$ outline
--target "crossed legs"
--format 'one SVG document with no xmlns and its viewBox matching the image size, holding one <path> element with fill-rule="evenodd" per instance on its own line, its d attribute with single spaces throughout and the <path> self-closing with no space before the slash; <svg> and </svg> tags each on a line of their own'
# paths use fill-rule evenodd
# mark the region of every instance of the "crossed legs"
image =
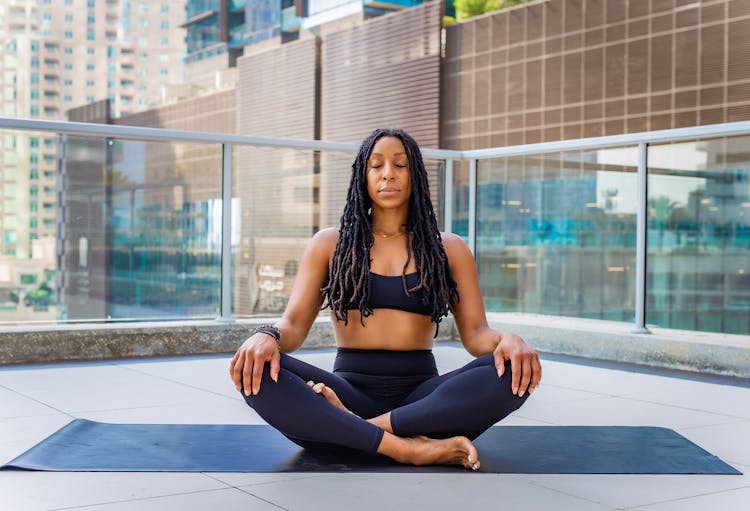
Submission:
<svg viewBox="0 0 750 511">
<path fill-rule="evenodd" d="M 265 420 L 302 447 L 319 447 L 323 445 L 338 445 L 368 452 L 378 452 L 403 463 L 416 464 L 455 464 L 478 469 L 478 453 L 470 440 L 519 407 L 526 400 L 513 395 L 510 386 L 510 366 L 502 378 L 498 378 L 491 354 L 478 358 L 465 366 L 445 375 L 430 377 L 418 385 L 392 410 L 384 409 L 382 404 L 342 377 L 283 354 L 278 382 L 273 382 L 265 368 L 259 394 L 244 398 Z M 317 392 L 312 391 L 308 382 L 316 384 Z"/>
</svg>

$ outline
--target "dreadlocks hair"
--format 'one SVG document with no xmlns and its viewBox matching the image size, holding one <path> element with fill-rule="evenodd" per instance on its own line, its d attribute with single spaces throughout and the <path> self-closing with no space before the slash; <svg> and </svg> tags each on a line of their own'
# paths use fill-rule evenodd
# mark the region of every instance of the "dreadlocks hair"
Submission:
<svg viewBox="0 0 750 511">
<path fill-rule="evenodd" d="M 369 304 L 370 250 L 374 242 L 371 216 L 367 213 L 372 204 L 367 188 L 367 165 L 373 146 L 381 137 L 396 137 L 403 143 L 407 156 L 411 187 L 407 225 L 407 259 L 402 271 L 403 288 L 407 295 L 422 290 L 424 303 L 432 308 L 431 319 L 438 325 L 459 300 L 457 285 L 452 276 L 430 197 L 427 172 L 418 146 L 414 139 L 401 129 L 376 129 L 364 140 L 352 165 L 352 173 L 345 206 L 340 221 L 340 234 L 333 256 L 329 279 L 321 291 L 326 301 L 322 308 L 330 307 L 337 321 L 348 323 L 348 308 L 357 308 L 360 313 L 360 321 L 364 326 L 364 319 L 374 312 Z M 405 274 L 413 257 L 421 281 L 414 287 L 408 290 Z"/>
</svg>

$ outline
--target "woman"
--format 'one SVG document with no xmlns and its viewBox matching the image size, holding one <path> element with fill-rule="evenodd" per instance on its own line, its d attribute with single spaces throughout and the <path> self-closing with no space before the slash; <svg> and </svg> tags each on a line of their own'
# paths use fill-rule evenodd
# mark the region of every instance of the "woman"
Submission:
<svg viewBox="0 0 750 511">
<path fill-rule="evenodd" d="M 240 346 L 230 365 L 231 378 L 248 403 L 270 424 L 302 447 L 341 446 L 385 455 L 408 465 L 455 464 L 476 470 L 480 465 L 477 451 L 471 440 L 517 408 L 540 383 L 541 368 L 537 354 L 517 335 L 493 331 L 487 324 L 472 253 L 458 235 L 439 233 L 429 194 L 427 175 L 417 143 L 404 131 L 377 129 L 363 142 L 356 157 L 340 228 L 324 229 L 313 236 L 301 259 L 298 275 L 283 316 L 276 324 L 260 327 Z M 330 310 L 338 350 L 333 374 L 286 355 L 300 347 L 324 302 Z M 479 358 L 459 369 L 439 377 L 431 350 L 440 320 L 451 310 L 466 351 Z"/>
</svg>

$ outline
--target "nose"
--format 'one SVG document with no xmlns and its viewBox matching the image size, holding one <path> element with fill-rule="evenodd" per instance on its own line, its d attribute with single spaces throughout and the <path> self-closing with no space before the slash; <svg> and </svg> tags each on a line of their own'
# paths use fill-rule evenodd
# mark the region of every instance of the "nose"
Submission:
<svg viewBox="0 0 750 511">
<path fill-rule="evenodd" d="M 393 178 L 394 174 L 394 170 L 392 164 L 388 162 L 386 162 L 383 167 L 382 178 L 384 180 L 388 180 Z"/>
</svg>

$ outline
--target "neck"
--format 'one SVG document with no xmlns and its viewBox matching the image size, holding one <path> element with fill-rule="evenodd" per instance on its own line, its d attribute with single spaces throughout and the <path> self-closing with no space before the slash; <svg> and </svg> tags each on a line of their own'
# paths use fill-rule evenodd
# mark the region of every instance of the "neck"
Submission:
<svg viewBox="0 0 750 511">
<path fill-rule="evenodd" d="M 392 237 L 406 233 L 406 227 L 408 215 L 408 210 L 398 210 L 382 209 L 373 207 L 371 219 L 372 230 L 375 235 L 381 237 Z"/>
</svg>

